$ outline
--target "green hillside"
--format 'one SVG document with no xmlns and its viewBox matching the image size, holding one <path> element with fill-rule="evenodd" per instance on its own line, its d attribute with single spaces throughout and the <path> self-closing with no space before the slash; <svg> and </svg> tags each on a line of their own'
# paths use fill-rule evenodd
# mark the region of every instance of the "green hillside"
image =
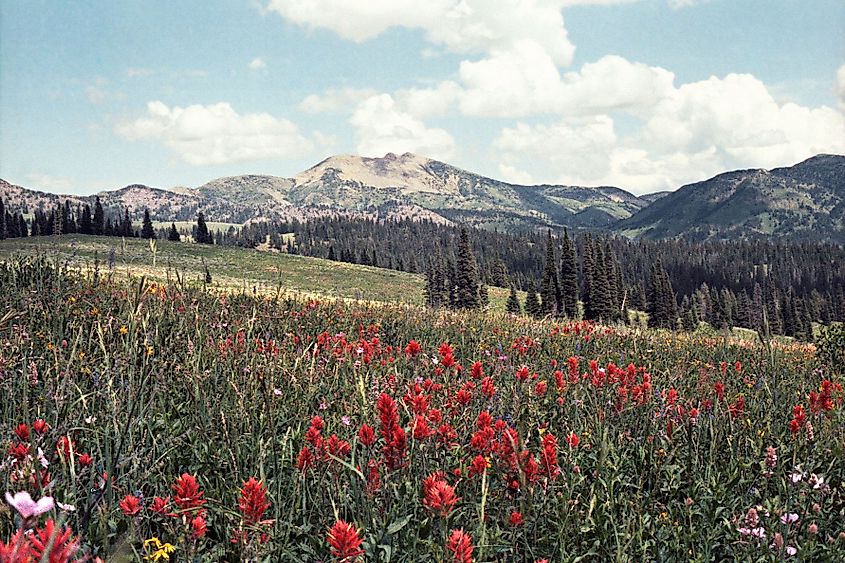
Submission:
<svg viewBox="0 0 845 563">
<path fill-rule="evenodd" d="M 154 253 L 147 240 L 77 235 L 0 240 L 0 259 L 7 259 L 19 254 L 34 255 L 39 254 L 68 263 L 70 268 L 92 269 L 98 262 L 101 273 L 109 273 L 110 254 L 114 259 L 111 270 L 114 276 L 144 276 L 159 280 L 180 276 L 193 283 L 203 283 L 206 265 L 211 276 L 213 288 L 276 293 L 278 289 L 330 297 L 388 302 L 404 302 L 421 305 L 423 301 L 424 276 L 392 270 L 279 253 L 240 248 L 157 241 Z M 492 310 L 504 311 L 508 290 L 491 287 L 489 291 Z"/>
</svg>

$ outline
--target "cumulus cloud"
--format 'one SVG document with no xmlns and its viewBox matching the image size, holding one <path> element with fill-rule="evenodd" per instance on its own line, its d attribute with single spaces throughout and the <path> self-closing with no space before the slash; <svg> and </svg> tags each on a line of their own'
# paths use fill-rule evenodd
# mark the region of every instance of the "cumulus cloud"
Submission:
<svg viewBox="0 0 845 563">
<path fill-rule="evenodd" d="M 330 89 L 321 95 L 315 94 L 310 95 L 305 98 L 298 104 L 298 108 L 302 111 L 313 114 L 322 113 L 345 112 L 351 112 L 362 101 L 379 93 L 375 89 L 342 88 L 340 89 Z"/>
<path fill-rule="evenodd" d="M 266 69 L 267 65 L 265 61 L 260 57 L 255 57 L 248 65 L 249 70 L 259 70 Z"/>
<path fill-rule="evenodd" d="M 293 158 L 309 153 L 313 148 L 312 142 L 300 134 L 296 125 L 285 119 L 278 118 L 266 113 L 239 114 L 226 102 L 207 105 L 193 105 L 186 107 L 169 107 L 161 101 L 148 102 L 146 115 L 117 126 L 117 133 L 130 140 L 151 139 L 160 141 L 184 161 L 192 165 L 213 165 L 241 161 L 275 158 Z"/>
<path fill-rule="evenodd" d="M 380 94 L 369 98 L 361 102 L 350 117 L 349 122 L 355 129 L 356 133 L 358 153 L 365 156 L 382 156 L 388 152 L 400 153 L 413 152 L 441 159 L 448 159 L 454 155 L 455 143 L 451 135 L 443 129 L 427 127 L 422 121 L 398 108 L 394 99 L 389 94 Z"/>
<path fill-rule="evenodd" d="M 567 117 L 552 125 L 520 125 L 503 129 L 494 143 L 509 164 L 515 166 L 528 162 L 541 163 L 546 170 L 555 170 L 553 181 L 591 185 L 610 184 L 641 192 L 676 188 L 681 185 L 706 178 L 726 170 L 747 167 L 769 168 L 794 163 L 821 152 L 845 153 L 845 119 L 841 113 L 830 107 L 808 108 L 792 103 L 779 104 L 761 81 L 750 75 L 732 74 L 722 78 L 716 77 L 663 90 L 640 114 L 643 123 L 625 135 L 617 134 L 611 114 L 579 118 Z M 646 104 L 635 104 L 641 110 Z"/>
<path fill-rule="evenodd" d="M 395 27 L 423 30 L 427 39 L 432 43 L 456 53 L 483 53 L 504 49 L 521 40 L 531 39 L 539 43 L 557 64 L 568 65 L 572 59 L 574 47 L 569 40 L 561 11 L 566 2 L 561 0 L 538 0 L 519 2 L 508 0 L 429 0 L 423 3 L 412 0 L 370 0 L 366 2 L 351 2 L 347 0 L 272 0 L 266 8 L 278 13 L 289 21 L 310 29 L 323 28 L 333 31 L 345 39 L 360 42 L 374 38 L 388 29 Z"/>
</svg>

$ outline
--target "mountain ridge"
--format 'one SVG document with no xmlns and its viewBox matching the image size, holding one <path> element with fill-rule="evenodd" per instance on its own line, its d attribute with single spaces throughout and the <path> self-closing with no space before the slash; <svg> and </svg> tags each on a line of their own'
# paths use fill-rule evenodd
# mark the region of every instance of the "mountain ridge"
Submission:
<svg viewBox="0 0 845 563">
<path fill-rule="evenodd" d="M 696 239 L 773 237 L 845 239 L 845 156 L 820 154 L 786 168 L 730 170 L 703 181 L 685 185 L 673 192 L 658 192 L 638 196 L 614 186 L 583 187 L 550 184 L 520 185 L 490 178 L 414 153 L 388 153 L 383 157 L 365 157 L 347 154 L 330 156 L 291 178 L 270 175 L 248 174 L 216 178 L 196 187 L 157 188 L 138 183 L 88 196 L 60 195 L 28 189 L 0 180 L 0 189 L 9 209 L 49 208 L 68 199 L 72 205 L 91 203 L 99 195 L 105 207 L 119 210 L 128 206 L 136 219 L 146 207 L 158 221 L 191 221 L 199 210 L 218 222 L 243 223 L 260 220 L 311 218 L 335 214 L 381 218 L 413 218 L 445 223 L 459 222 L 482 228 L 508 230 L 564 227 L 610 231 L 633 237 L 657 238 L 681 236 Z"/>
</svg>

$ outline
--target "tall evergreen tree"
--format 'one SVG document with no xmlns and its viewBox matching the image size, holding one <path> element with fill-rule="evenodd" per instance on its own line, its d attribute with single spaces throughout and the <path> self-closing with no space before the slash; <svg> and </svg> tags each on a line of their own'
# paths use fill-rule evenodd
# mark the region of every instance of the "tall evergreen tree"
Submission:
<svg viewBox="0 0 845 563">
<path fill-rule="evenodd" d="M 561 261 L 561 293 L 562 311 L 565 316 L 570 319 L 577 318 L 578 309 L 577 305 L 578 297 L 577 272 L 577 259 L 575 245 L 569 237 L 567 230 L 564 230 Z"/>
<path fill-rule="evenodd" d="M 668 275 L 663 267 L 659 257 L 652 270 L 652 274 L 650 282 L 648 299 L 649 303 L 648 311 L 649 315 L 649 327 L 656 327 L 674 329 L 677 316 L 677 307 L 673 290 Z"/>
<path fill-rule="evenodd" d="M 541 283 L 541 304 L 542 310 L 545 315 L 549 315 L 556 316 L 560 314 L 560 309 L 561 293 L 558 279 L 557 266 L 557 262 L 551 230 L 547 230 L 547 235 L 546 258 L 545 266 Z"/>
<path fill-rule="evenodd" d="M 536 290 L 536 286 L 532 279 L 528 284 L 526 290 L 527 295 L 526 296 L 524 309 L 526 314 L 536 318 L 542 316 L 542 310 Z"/>
<path fill-rule="evenodd" d="M 599 316 L 599 312 L 596 308 L 595 286 L 595 262 L 594 258 L 595 254 L 591 236 L 588 232 L 584 239 L 583 253 L 582 274 L 584 282 L 583 287 L 582 300 L 584 307 L 584 318 L 589 319 L 597 319 Z"/>
<path fill-rule="evenodd" d="M 461 230 L 457 256 L 456 273 L 456 308 L 461 309 L 477 309 L 481 306 L 479 295 L 479 275 L 476 261 L 469 238 L 467 230 L 463 227 Z"/>
<path fill-rule="evenodd" d="M 105 235 L 105 219 L 103 207 L 99 196 L 96 196 L 95 203 L 95 208 L 93 218 L 93 234 L 98 235 Z"/>
<path fill-rule="evenodd" d="M 172 223 L 170 228 L 168 232 L 168 240 L 174 242 L 181 242 L 181 237 L 174 223 Z"/>
<path fill-rule="evenodd" d="M 0 240 L 6 238 L 6 219 L 5 215 L 6 215 L 4 203 L 2 198 L 0 196 Z"/>
<path fill-rule="evenodd" d="M 145 209 L 144 214 L 141 234 L 141 238 L 148 239 L 157 239 L 156 234 L 152 223 L 150 214 L 148 209 Z"/>
<path fill-rule="evenodd" d="M 90 207 L 87 203 L 82 209 L 80 216 L 79 225 L 79 233 L 89 235 L 93 234 L 93 222 Z"/>
<path fill-rule="evenodd" d="M 195 230 L 195 242 L 203 244 L 213 244 L 213 239 L 211 236 L 206 223 L 203 212 L 199 212 L 197 218 L 197 222 Z"/>
<path fill-rule="evenodd" d="M 516 290 L 515 286 L 511 283 L 509 296 L 506 305 L 506 311 L 509 313 L 520 314 L 522 311 L 521 307 Z"/>
<path fill-rule="evenodd" d="M 134 231 L 131 219 L 129 214 L 128 207 L 124 207 L 124 216 L 119 228 L 120 236 L 126 237 L 130 237 L 134 236 Z"/>
</svg>

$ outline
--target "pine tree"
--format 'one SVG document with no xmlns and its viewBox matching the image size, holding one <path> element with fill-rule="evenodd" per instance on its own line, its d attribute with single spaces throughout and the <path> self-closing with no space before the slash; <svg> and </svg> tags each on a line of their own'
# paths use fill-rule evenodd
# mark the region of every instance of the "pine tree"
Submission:
<svg viewBox="0 0 845 563">
<path fill-rule="evenodd" d="M 577 304 L 578 298 L 577 271 L 577 259 L 574 242 L 569 238 L 567 230 L 564 230 L 564 235 L 561 260 L 561 293 L 562 311 L 565 316 L 570 319 L 577 319 L 578 308 Z"/>
<path fill-rule="evenodd" d="M 551 230 L 548 230 L 547 235 L 546 260 L 541 286 L 541 305 L 544 315 L 548 315 L 557 316 L 560 312 L 561 293 L 559 284 L 556 264 L 557 264 Z"/>
<path fill-rule="evenodd" d="M 99 196 L 96 196 L 95 203 L 95 208 L 93 218 L 93 234 L 98 235 L 105 235 L 105 218 L 103 208 Z"/>
<path fill-rule="evenodd" d="M 663 268 L 661 260 L 658 258 L 653 268 L 649 288 L 648 300 L 649 326 L 663 328 L 674 329 L 677 316 L 677 307 L 673 290 L 667 273 Z"/>
<path fill-rule="evenodd" d="M 536 291 L 536 287 L 534 281 L 529 281 L 526 291 L 527 291 L 525 302 L 525 308 L 524 306 L 525 313 L 535 318 L 542 316 L 542 311 L 539 299 Z"/>
<path fill-rule="evenodd" d="M 181 237 L 174 223 L 172 223 L 170 228 L 168 232 L 168 240 L 174 242 L 181 242 Z"/>
<path fill-rule="evenodd" d="M 130 237 L 134 236 L 133 227 L 131 219 L 129 215 L 128 207 L 124 207 L 124 216 L 122 221 L 120 225 L 119 232 L 120 236 L 126 237 Z"/>
<path fill-rule="evenodd" d="M 619 292 L 617 284 L 617 270 L 609 242 L 605 247 L 604 256 L 604 269 L 603 274 L 605 278 L 605 297 L 603 318 L 609 321 L 615 321 L 621 319 L 621 302 L 619 299 Z"/>
<path fill-rule="evenodd" d="M 86 204 L 83 208 L 80 216 L 79 227 L 79 233 L 89 235 L 93 234 L 93 226 L 92 217 L 91 213 L 90 206 Z"/>
<path fill-rule="evenodd" d="M 330 245 L 327 258 L 328 260 L 335 261 L 337 260 L 335 253 L 334 246 Z"/>
<path fill-rule="evenodd" d="M 457 258 L 456 271 L 456 295 L 455 306 L 459 309 L 478 309 L 480 306 L 479 294 L 478 290 L 479 286 L 479 277 L 477 263 L 470 243 L 468 233 L 464 227 L 461 230 Z"/>
<path fill-rule="evenodd" d="M 521 314 L 522 310 L 518 297 L 515 286 L 511 284 L 509 296 L 506 305 L 506 310 L 508 313 Z"/>
<path fill-rule="evenodd" d="M 0 240 L 5 239 L 6 237 L 6 225 L 5 208 L 2 197 L 0 200 Z"/>
<path fill-rule="evenodd" d="M 594 287 L 594 276 L 595 268 L 593 244 L 591 236 L 587 234 L 584 239 L 582 274 L 584 281 L 583 287 L 582 300 L 584 307 L 584 319 L 594 319 L 598 318 L 598 313 L 595 308 Z"/>
<path fill-rule="evenodd" d="M 150 214 L 148 209 L 145 209 L 144 214 L 141 234 L 141 238 L 148 239 L 155 239 L 157 238 L 151 219 Z"/>
<path fill-rule="evenodd" d="M 204 215 L 202 212 L 199 212 L 197 218 L 196 231 L 195 238 L 195 242 L 202 244 L 213 244 L 213 240 L 211 236 L 207 227 Z"/>
</svg>

